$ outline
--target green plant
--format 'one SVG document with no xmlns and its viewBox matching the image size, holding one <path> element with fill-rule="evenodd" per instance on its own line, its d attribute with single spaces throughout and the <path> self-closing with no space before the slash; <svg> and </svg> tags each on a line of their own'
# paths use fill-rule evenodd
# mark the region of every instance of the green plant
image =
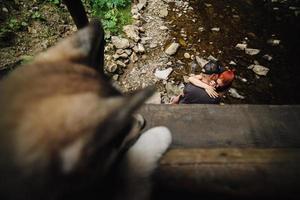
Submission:
<svg viewBox="0 0 300 200">
<path fill-rule="evenodd" d="M 112 33 L 117 33 L 121 30 L 124 25 L 131 23 L 131 17 L 130 8 L 131 0 L 90 0 L 90 7 L 91 5 L 93 15 L 97 17 L 100 17 L 103 23 L 105 30 Z"/>
<path fill-rule="evenodd" d="M 49 2 L 55 4 L 55 5 L 59 5 L 61 2 L 61 0 L 48 0 Z"/>
</svg>

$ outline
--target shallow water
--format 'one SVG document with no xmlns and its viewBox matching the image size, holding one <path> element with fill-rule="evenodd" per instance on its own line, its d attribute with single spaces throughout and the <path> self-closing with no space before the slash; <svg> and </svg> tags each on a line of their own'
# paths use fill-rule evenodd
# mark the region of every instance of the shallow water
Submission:
<svg viewBox="0 0 300 200">
<path fill-rule="evenodd" d="M 183 80 L 183 75 L 189 74 L 191 70 L 190 63 L 192 59 L 186 59 L 182 56 L 185 52 L 205 58 L 211 55 L 219 59 L 223 65 L 236 69 L 238 76 L 248 79 L 246 83 L 237 78 L 232 85 L 238 92 L 246 97 L 244 100 L 235 99 L 227 95 L 225 103 L 273 104 L 300 104 L 300 97 L 298 89 L 300 81 L 300 67 L 299 63 L 300 49 L 300 35 L 299 10 L 299 0 L 281 1 L 274 3 L 269 0 L 204 0 L 192 0 L 188 2 L 194 8 L 184 13 L 173 3 L 170 4 L 171 10 L 166 21 L 170 22 L 172 41 L 176 41 L 181 43 L 181 48 L 175 56 L 186 64 L 177 64 L 172 77 L 178 82 Z M 266 77 L 258 76 L 251 70 L 246 68 L 255 62 L 271 69 Z M 243 51 L 237 50 L 235 47 L 237 43 L 242 43 L 244 40 L 250 48 L 260 49 L 260 53 L 253 56 L 248 55 Z M 267 43 L 268 39 L 277 39 L 281 41 L 278 46 L 273 46 Z M 273 59 L 268 61 L 262 57 L 266 54 L 271 55 Z M 238 64 L 234 66 L 228 65 L 231 60 Z M 218 32 L 210 30 L 215 27 L 221 28 Z M 186 40 L 182 37 L 182 33 L 188 35 Z M 199 31 L 199 27 L 203 27 L 204 31 Z M 183 13 L 181 17 L 177 17 L 179 13 Z"/>
</svg>

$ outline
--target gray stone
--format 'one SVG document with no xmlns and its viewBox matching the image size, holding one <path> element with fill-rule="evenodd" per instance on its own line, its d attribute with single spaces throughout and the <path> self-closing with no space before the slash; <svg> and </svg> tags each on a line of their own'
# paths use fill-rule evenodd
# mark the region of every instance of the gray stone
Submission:
<svg viewBox="0 0 300 200">
<path fill-rule="evenodd" d="M 119 60 L 116 62 L 117 66 L 119 66 L 123 68 L 126 68 L 126 64 Z"/>
<path fill-rule="evenodd" d="M 234 98 L 241 99 L 245 99 L 245 97 L 239 94 L 235 88 L 230 88 L 229 91 L 228 90 L 230 96 Z"/>
<path fill-rule="evenodd" d="M 167 7 L 164 8 L 159 11 L 159 17 L 165 18 L 164 17 L 168 16 L 168 11 Z"/>
<path fill-rule="evenodd" d="M 130 57 L 131 62 L 135 63 L 136 62 L 138 61 L 138 57 L 135 52 L 133 52 Z"/>
<path fill-rule="evenodd" d="M 169 76 L 172 72 L 173 70 L 170 66 L 169 68 L 162 70 L 157 69 L 154 74 L 158 79 L 167 80 Z"/>
<path fill-rule="evenodd" d="M 152 48 L 156 48 L 157 46 L 157 44 L 155 43 L 151 43 L 149 47 Z"/>
<path fill-rule="evenodd" d="M 160 26 L 159 29 L 162 30 L 168 30 L 168 27 L 164 26 Z"/>
<path fill-rule="evenodd" d="M 270 61 L 274 58 L 273 57 L 267 54 L 266 54 L 262 57 L 265 59 L 269 61 Z"/>
<path fill-rule="evenodd" d="M 120 55 L 124 53 L 125 51 L 122 49 L 117 49 L 116 52 L 116 54 Z"/>
<path fill-rule="evenodd" d="M 140 39 L 139 32 L 139 28 L 137 26 L 133 25 L 126 25 L 128 26 L 124 26 L 123 29 L 123 30 L 127 37 L 135 41 L 136 42 L 138 42 Z"/>
<path fill-rule="evenodd" d="M 9 12 L 7 8 L 5 6 L 4 8 L 3 6 L 2 11 L 8 13 Z"/>
<path fill-rule="evenodd" d="M 126 49 L 124 50 L 127 55 L 130 56 L 132 54 L 132 50 L 130 49 Z"/>
<path fill-rule="evenodd" d="M 106 70 L 111 73 L 117 72 L 115 71 L 118 69 L 117 64 L 116 64 L 112 62 L 110 64 L 109 62 L 106 66 Z"/>
<path fill-rule="evenodd" d="M 177 51 L 180 46 L 180 44 L 179 43 L 175 43 L 175 42 L 171 44 L 165 51 L 166 54 L 169 55 L 174 55 Z"/>
<path fill-rule="evenodd" d="M 241 43 L 239 43 L 234 47 L 240 50 L 245 50 L 247 48 L 247 44 Z"/>
<path fill-rule="evenodd" d="M 261 65 L 251 65 L 247 68 L 250 69 L 252 69 L 254 72 L 255 73 L 258 75 L 262 76 L 266 76 L 270 69 Z"/>
<path fill-rule="evenodd" d="M 201 67 L 202 67 L 209 62 L 208 60 L 201 58 L 198 56 L 196 56 L 196 60 L 197 62 L 200 66 Z"/>
<path fill-rule="evenodd" d="M 188 53 L 184 53 L 184 57 L 187 59 L 191 58 L 190 54 Z"/>
<path fill-rule="evenodd" d="M 218 61 L 218 59 L 211 55 L 206 59 L 213 61 Z"/>
<path fill-rule="evenodd" d="M 129 41 L 129 40 L 125 38 L 121 38 L 116 36 L 112 36 L 111 39 L 112 44 L 117 48 L 120 49 L 124 49 L 129 47 L 130 46 Z"/>
<path fill-rule="evenodd" d="M 212 31 L 219 32 L 220 30 L 220 28 L 219 27 L 215 27 L 210 30 Z"/>
<path fill-rule="evenodd" d="M 261 51 L 259 49 L 247 48 L 246 47 L 245 52 L 246 54 L 251 55 L 256 55 Z"/>
</svg>

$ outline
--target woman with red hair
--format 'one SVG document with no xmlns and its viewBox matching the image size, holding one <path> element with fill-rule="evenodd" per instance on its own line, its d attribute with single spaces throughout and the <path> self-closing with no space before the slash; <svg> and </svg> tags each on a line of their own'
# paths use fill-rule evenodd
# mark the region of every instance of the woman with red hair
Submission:
<svg viewBox="0 0 300 200">
<path fill-rule="evenodd" d="M 216 74 L 214 73 L 203 79 L 203 75 L 191 76 L 189 79 L 190 83 L 187 84 L 184 89 L 184 94 L 178 96 L 173 99 L 171 103 L 174 104 L 178 103 L 183 104 L 219 104 L 222 96 L 227 92 L 231 85 L 234 79 L 234 74 L 235 70 L 229 70 Z"/>
</svg>

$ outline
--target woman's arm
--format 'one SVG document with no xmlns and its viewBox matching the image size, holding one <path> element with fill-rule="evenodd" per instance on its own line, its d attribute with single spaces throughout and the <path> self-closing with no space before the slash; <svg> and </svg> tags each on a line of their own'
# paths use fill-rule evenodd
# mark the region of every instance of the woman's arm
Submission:
<svg viewBox="0 0 300 200">
<path fill-rule="evenodd" d="M 196 86 L 204 89 L 211 98 L 215 98 L 219 96 L 217 92 L 216 92 L 214 87 L 211 86 L 206 84 L 197 78 L 197 76 L 192 76 L 191 78 L 190 76 L 188 80 L 191 81 L 189 82 Z"/>
</svg>

